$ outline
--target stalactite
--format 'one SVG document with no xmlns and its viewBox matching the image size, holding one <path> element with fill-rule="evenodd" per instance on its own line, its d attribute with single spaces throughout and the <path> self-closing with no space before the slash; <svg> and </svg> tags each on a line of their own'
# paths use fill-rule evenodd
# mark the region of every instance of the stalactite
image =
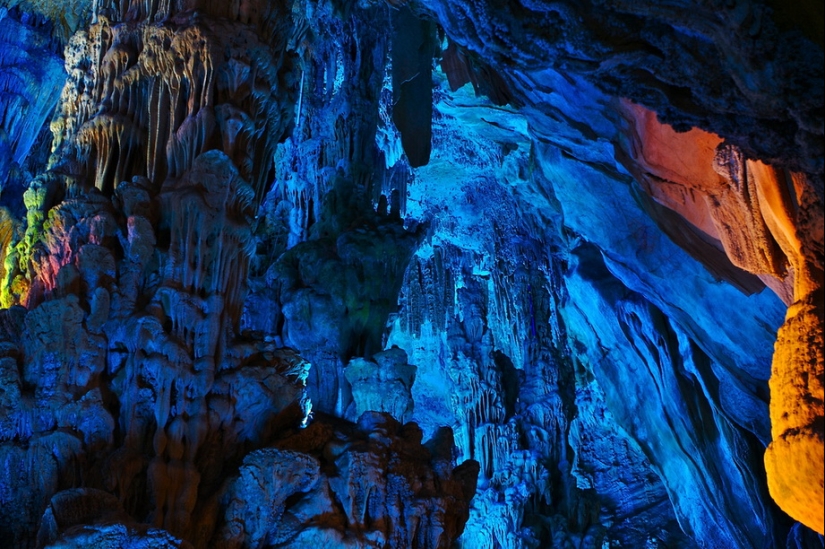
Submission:
<svg viewBox="0 0 825 549">
<path fill-rule="evenodd" d="M 0 10 L 0 237 L 3 285 L 0 318 L 0 481 L 0 536 L 13 545 L 207 547 L 370 545 L 394 548 L 683 547 L 818 547 L 822 540 L 778 510 L 821 530 L 822 222 L 821 35 L 796 19 L 806 6 L 776 7 L 759 0 L 712 8 L 699 2 L 610 2 L 592 10 L 572 2 L 445 2 L 70 0 L 57 12 L 48 2 L 17 0 Z M 50 159 L 45 121 L 56 101 Z M 764 285 L 791 307 L 772 347 L 785 308 Z M 55 68 L 63 45 L 66 78 Z"/>
</svg>

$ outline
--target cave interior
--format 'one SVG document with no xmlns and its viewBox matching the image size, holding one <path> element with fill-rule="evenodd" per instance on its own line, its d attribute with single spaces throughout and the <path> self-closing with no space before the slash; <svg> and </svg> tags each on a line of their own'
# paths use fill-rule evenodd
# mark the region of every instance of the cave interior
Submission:
<svg viewBox="0 0 825 549">
<path fill-rule="evenodd" d="M 823 549 L 825 441 L 824 66 L 823 0 L 0 0 L 0 545 L 13 549 L 58 548 L 145 549 Z"/>
</svg>

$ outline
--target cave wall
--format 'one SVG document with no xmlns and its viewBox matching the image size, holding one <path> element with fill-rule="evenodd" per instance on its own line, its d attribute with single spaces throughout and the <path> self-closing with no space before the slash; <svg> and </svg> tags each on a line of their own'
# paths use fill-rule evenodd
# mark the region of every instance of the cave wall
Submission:
<svg viewBox="0 0 825 549">
<path fill-rule="evenodd" d="M 305 23 L 284 4 L 200 5 L 175 6 L 135 3 L 98 8 L 88 29 L 74 34 L 64 48 L 67 76 L 53 120 L 51 153 L 24 192 L 25 220 L 11 218 L 11 237 L 5 253 L 2 478 L 3 535 L 14 547 L 57 546 L 259 547 L 263 544 L 297 547 L 334 540 L 340 546 L 360 547 L 363 542 L 400 547 L 446 547 L 459 535 L 475 485 L 474 461 L 455 468 L 450 433 L 443 433 L 428 450 L 416 425 L 403 425 L 389 415 L 367 410 L 355 423 L 319 417 L 308 427 L 313 383 L 307 387 L 310 364 L 293 351 L 249 328 L 244 315 L 248 278 L 257 274 L 256 212 L 266 196 L 276 145 L 294 125 L 292 114 L 299 96 L 297 42 L 306 39 Z M 283 260 L 279 311 L 289 308 L 288 262 Z M 353 261 L 369 239 L 350 235 Z M 403 240 L 404 232 L 395 218 L 382 223 Z M 338 238 L 338 264 L 346 262 L 345 240 Z M 375 345 L 359 332 L 353 340 Z M 303 342 L 296 327 L 291 344 Z"/>
<path fill-rule="evenodd" d="M 14 547 L 452 547 L 477 548 L 600 547 L 822 547 L 823 382 L 822 39 L 804 13 L 757 2 L 624 3 L 299 2 L 73 2 L 60 17 L 47 4 L 5 3 L 0 18 L 2 232 L 3 370 L 0 435 L 2 533 Z"/>
</svg>

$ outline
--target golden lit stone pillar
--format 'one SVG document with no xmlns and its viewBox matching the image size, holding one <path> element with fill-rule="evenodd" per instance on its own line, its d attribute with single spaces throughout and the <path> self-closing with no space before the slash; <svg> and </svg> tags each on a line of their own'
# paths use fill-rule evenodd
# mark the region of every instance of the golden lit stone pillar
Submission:
<svg viewBox="0 0 825 549">
<path fill-rule="evenodd" d="M 789 307 L 785 321 L 778 332 L 770 377 L 772 441 L 764 455 L 770 493 L 779 506 L 793 518 L 820 533 L 825 533 L 825 387 L 825 330 L 822 323 L 825 316 L 822 259 L 822 206 L 804 175 L 792 174 L 791 181 L 785 181 L 785 174 L 760 162 L 748 161 L 749 168 L 756 182 L 759 201 L 765 221 L 788 258 L 795 272 L 794 303 Z M 790 197 L 790 190 L 796 194 L 796 204 Z"/>
<path fill-rule="evenodd" d="M 770 493 L 779 506 L 792 517 L 820 533 L 824 533 L 823 516 L 825 449 L 823 433 L 823 347 L 825 341 L 823 334 L 823 294 L 821 290 L 793 304 L 788 310 L 785 322 L 778 332 L 770 382 L 772 441 L 764 455 Z"/>
</svg>

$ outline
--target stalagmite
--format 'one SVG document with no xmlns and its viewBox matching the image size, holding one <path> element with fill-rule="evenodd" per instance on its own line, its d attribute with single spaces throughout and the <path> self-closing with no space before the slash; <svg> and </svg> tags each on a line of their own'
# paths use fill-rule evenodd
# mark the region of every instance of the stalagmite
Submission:
<svg viewBox="0 0 825 549">
<path fill-rule="evenodd" d="M 817 2 L 489 0 L 0 0 L 0 510 L 0 543 L 14 547 L 434 549 L 645 548 L 823 549 L 823 160 L 823 16 Z"/>
</svg>

